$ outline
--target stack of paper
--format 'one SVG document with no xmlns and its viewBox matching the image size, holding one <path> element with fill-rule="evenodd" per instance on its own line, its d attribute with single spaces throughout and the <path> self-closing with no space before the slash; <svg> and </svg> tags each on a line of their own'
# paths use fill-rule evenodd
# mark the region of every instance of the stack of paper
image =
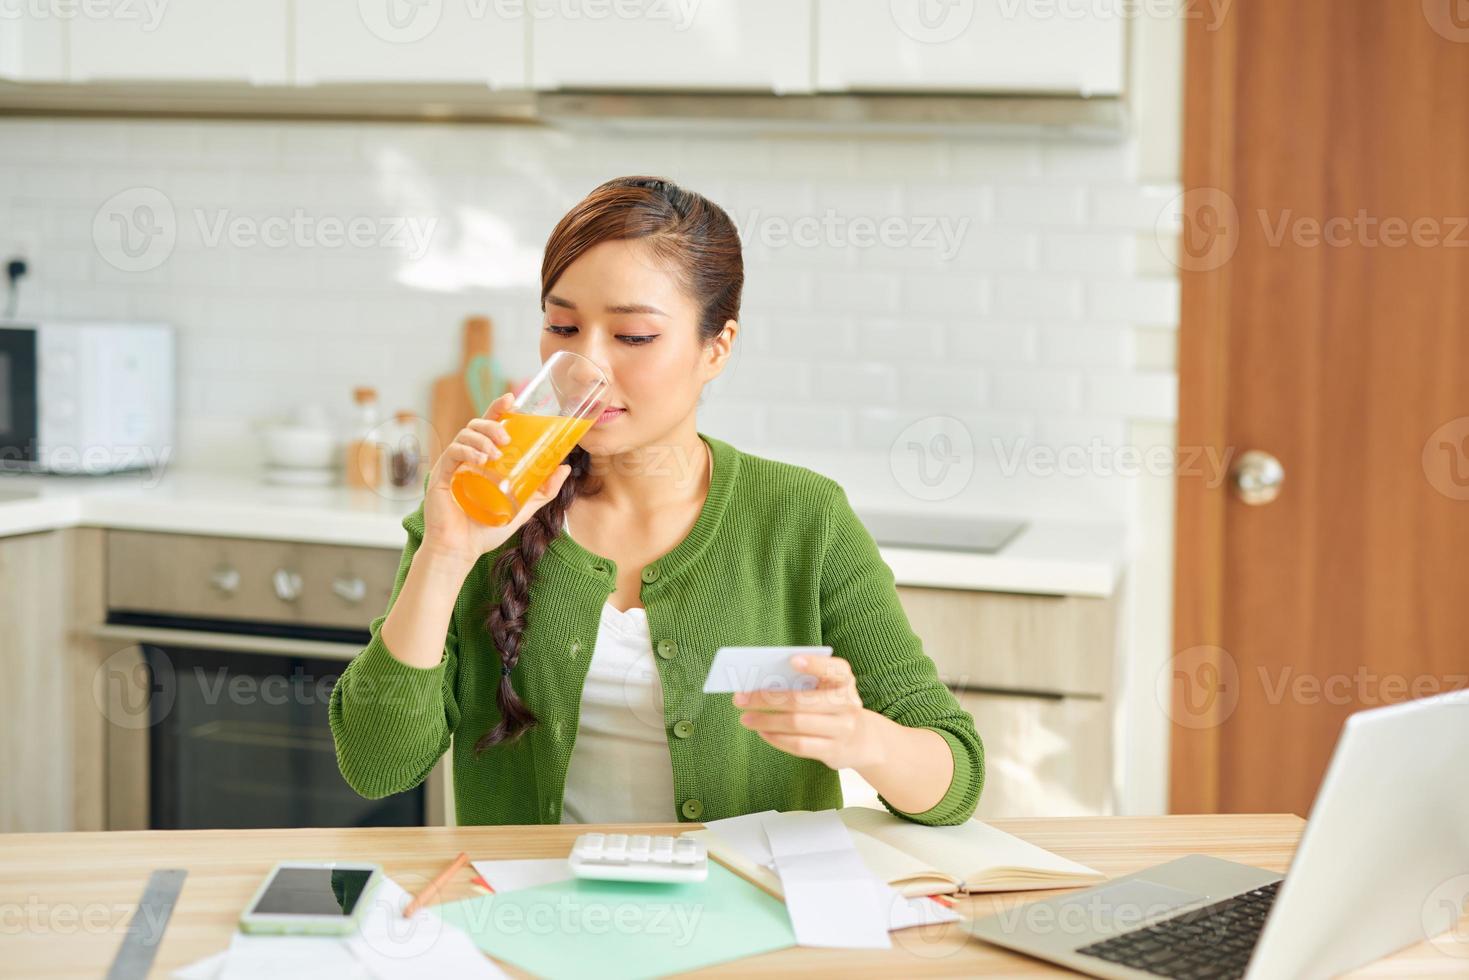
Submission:
<svg viewBox="0 0 1469 980">
<path fill-rule="evenodd" d="M 323 976 L 351 980 L 433 980 L 444 976 L 458 980 L 494 980 L 508 976 L 484 956 L 464 932 L 444 922 L 425 908 L 408 920 L 401 915 L 411 897 L 395 882 L 385 877 L 372 896 L 359 933 L 344 937 L 308 937 L 235 934 L 228 949 L 173 972 L 175 980 L 314 980 Z"/>
<path fill-rule="evenodd" d="M 758 868 L 784 898 L 800 945 L 869 948 L 888 947 L 887 931 L 921 925 L 958 921 L 957 913 L 927 898 L 906 898 L 875 874 L 836 811 L 769 811 L 710 821 L 705 830 L 687 834 L 721 842 L 718 857 L 745 868 Z"/>
</svg>

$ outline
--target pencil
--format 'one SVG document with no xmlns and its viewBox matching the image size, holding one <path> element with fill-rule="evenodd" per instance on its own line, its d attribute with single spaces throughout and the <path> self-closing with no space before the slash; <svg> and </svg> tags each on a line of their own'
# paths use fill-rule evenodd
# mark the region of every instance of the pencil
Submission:
<svg viewBox="0 0 1469 980">
<path fill-rule="evenodd" d="M 450 878 L 467 864 L 470 860 L 467 852 L 460 852 L 453 862 L 436 876 L 404 909 L 403 914 L 405 918 L 410 918 L 418 912 L 443 886 Z"/>
</svg>

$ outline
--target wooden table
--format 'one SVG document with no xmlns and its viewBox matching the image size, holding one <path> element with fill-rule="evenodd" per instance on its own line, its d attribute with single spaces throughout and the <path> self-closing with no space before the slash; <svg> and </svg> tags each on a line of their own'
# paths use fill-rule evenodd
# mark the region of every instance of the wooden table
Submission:
<svg viewBox="0 0 1469 980">
<path fill-rule="evenodd" d="M 691 824 L 636 825 L 220 831 L 173 831 L 0 835 L 0 975 L 32 978 L 101 976 L 110 963 L 150 871 L 163 866 L 187 867 L 189 874 L 155 963 L 156 977 L 224 948 L 250 895 L 276 860 L 371 860 L 413 892 L 462 849 L 476 859 L 563 856 L 578 833 L 591 829 L 678 834 Z M 1292 815 L 997 819 L 994 825 L 1115 877 L 1195 851 L 1284 871 L 1305 823 Z M 804 973 L 871 977 L 983 975 L 1036 975 L 1062 971 L 972 939 L 952 924 L 895 931 L 890 951 L 862 951 L 795 948 L 735 961 L 703 972 L 710 976 Z M 1466 975 L 1469 959 L 1452 957 L 1426 941 L 1352 974 L 1356 976 Z M 965 898 L 957 906 L 965 915 L 981 915 L 1054 892 L 1029 892 Z M 473 896 L 466 872 L 444 895 L 444 901 Z"/>
</svg>

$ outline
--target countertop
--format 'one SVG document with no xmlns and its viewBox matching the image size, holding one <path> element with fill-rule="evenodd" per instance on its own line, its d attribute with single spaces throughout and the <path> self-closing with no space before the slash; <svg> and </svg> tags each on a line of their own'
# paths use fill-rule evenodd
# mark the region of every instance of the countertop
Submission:
<svg viewBox="0 0 1469 980">
<path fill-rule="evenodd" d="M 401 549 L 407 538 L 400 521 L 418 506 L 422 490 L 400 496 L 342 486 L 296 487 L 266 484 L 256 472 L 235 473 L 171 468 L 160 475 L 145 471 L 105 476 L 61 476 L 0 473 L 0 537 L 72 526 L 85 526 L 270 539 Z M 901 585 L 1054 595 L 1111 596 L 1127 560 L 1127 535 L 1119 523 L 1036 518 L 998 553 L 989 554 L 880 546 L 880 552 Z M 861 517 L 863 504 L 854 497 L 853 506 Z"/>
</svg>

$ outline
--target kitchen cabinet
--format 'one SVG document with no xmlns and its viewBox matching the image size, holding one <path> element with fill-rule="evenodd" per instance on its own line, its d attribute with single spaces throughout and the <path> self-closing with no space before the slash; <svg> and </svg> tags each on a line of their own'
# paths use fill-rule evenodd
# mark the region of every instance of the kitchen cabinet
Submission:
<svg viewBox="0 0 1469 980">
<path fill-rule="evenodd" d="M 56 17 L 36 17 L 23 8 L 17 12 L 19 16 L 9 14 L 0 7 L 0 78 L 31 82 L 60 82 L 66 79 L 66 33 L 63 21 Z"/>
<path fill-rule="evenodd" d="M 816 39 L 816 88 L 821 92 L 1024 93 L 1115 95 L 1121 93 L 1124 73 L 1125 20 L 1104 5 L 1021 2 L 1017 0 L 977 0 L 971 3 L 934 3 L 930 0 L 819 0 Z"/>
<path fill-rule="evenodd" d="M 812 80 L 811 42 L 812 0 L 704 0 L 698 3 L 666 2 L 625 5 L 637 16 L 619 16 L 619 4 L 558 6 L 556 16 L 545 16 L 531 3 L 532 87 L 545 90 L 568 89 L 716 90 L 787 93 L 809 92 Z"/>
<path fill-rule="evenodd" d="M 0 832 L 45 832 L 71 829 L 72 811 L 70 710 L 71 662 L 64 652 L 67 630 L 65 531 L 55 530 L 0 538 L 0 679 L 0 757 L 5 785 L 0 790 Z"/>
<path fill-rule="evenodd" d="M 165 4 L 120 5 L 112 15 L 104 17 L 79 15 L 65 21 L 70 34 L 70 81 L 246 82 L 256 85 L 281 85 L 289 83 L 289 0 L 170 0 Z"/>
<path fill-rule="evenodd" d="M 526 54 L 531 5 L 438 3 L 399 6 L 392 2 L 360 3 L 356 0 L 313 0 L 294 4 L 296 84 L 398 82 L 477 83 L 496 88 L 524 88 L 528 85 Z"/>
<path fill-rule="evenodd" d="M 973 717 L 986 750 L 986 782 L 976 814 L 982 818 L 1105 814 L 1113 811 L 1113 728 L 1117 627 L 1114 601 L 1109 598 L 1027 595 L 903 586 L 898 589 L 905 612 L 942 678 Z"/>
</svg>

